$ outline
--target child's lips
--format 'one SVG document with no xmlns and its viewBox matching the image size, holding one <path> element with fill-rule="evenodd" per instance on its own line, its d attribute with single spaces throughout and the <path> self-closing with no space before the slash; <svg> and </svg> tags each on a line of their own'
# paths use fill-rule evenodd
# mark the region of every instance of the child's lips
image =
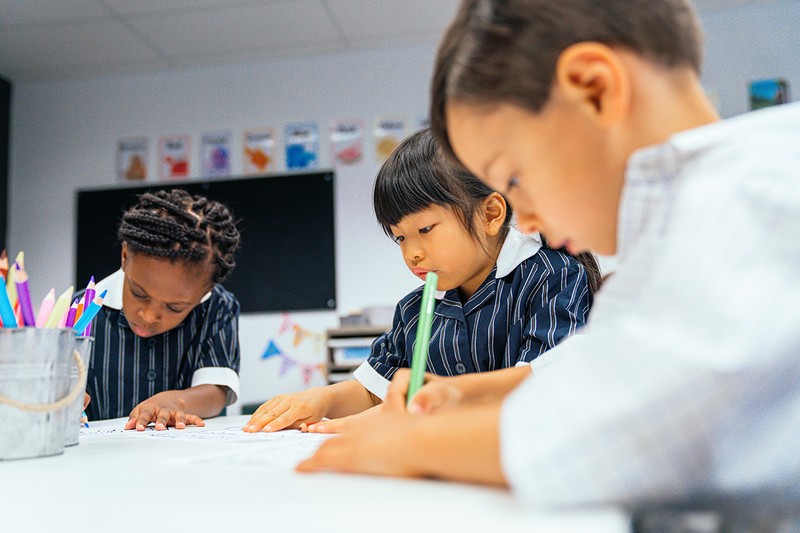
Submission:
<svg viewBox="0 0 800 533">
<path fill-rule="evenodd" d="M 149 328 L 147 328 L 131 323 L 131 328 L 137 336 L 144 337 L 149 337 L 154 335 L 155 331 Z"/>
<path fill-rule="evenodd" d="M 414 274 L 424 280 L 428 272 L 433 272 L 430 270 L 418 268 L 415 268 L 411 270 Z"/>
</svg>

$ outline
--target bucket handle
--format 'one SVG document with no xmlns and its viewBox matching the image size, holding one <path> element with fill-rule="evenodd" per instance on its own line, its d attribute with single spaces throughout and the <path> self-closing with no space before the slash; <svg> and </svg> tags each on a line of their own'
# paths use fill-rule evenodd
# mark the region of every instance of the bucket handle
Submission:
<svg viewBox="0 0 800 533">
<path fill-rule="evenodd" d="M 87 375 L 85 365 L 78 351 L 74 349 L 73 356 L 79 374 L 79 378 L 74 388 L 62 399 L 46 404 L 33 404 L 17 401 L 7 397 L 0 395 L 0 403 L 8 405 L 24 411 L 37 412 L 45 412 L 59 410 L 69 405 L 77 398 L 81 391 L 85 390 Z"/>
</svg>

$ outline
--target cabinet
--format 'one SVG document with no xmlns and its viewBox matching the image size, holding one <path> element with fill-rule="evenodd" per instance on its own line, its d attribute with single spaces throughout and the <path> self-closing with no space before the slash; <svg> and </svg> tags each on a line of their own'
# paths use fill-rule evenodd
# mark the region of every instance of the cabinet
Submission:
<svg viewBox="0 0 800 533">
<path fill-rule="evenodd" d="M 390 329 L 390 326 L 354 326 L 331 329 L 326 331 L 327 342 L 326 340 L 327 355 L 326 359 L 327 379 L 329 384 L 347 380 L 352 378 L 352 372 L 368 358 L 373 341 L 379 336 Z"/>
</svg>

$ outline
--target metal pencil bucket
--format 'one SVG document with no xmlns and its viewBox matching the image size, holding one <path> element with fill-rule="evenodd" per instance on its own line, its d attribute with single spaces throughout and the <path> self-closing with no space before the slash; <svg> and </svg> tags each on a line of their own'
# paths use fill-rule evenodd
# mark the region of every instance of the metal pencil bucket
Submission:
<svg viewBox="0 0 800 533">
<path fill-rule="evenodd" d="M 73 330 L 62 329 L 14 328 L 0 330 L 0 460 L 27 458 L 60 454 L 64 451 L 67 416 L 67 408 L 85 388 L 86 368 L 76 347 L 76 340 Z M 75 386 L 70 387 L 70 368 L 73 362 L 78 369 L 79 378 Z"/>
<path fill-rule="evenodd" d="M 86 380 L 84 379 L 82 388 L 80 388 L 80 392 L 65 411 L 66 415 L 66 437 L 65 446 L 72 446 L 79 444 L 80 426 L 80 421 L 83 413 L 84 395 L 86 388 Z M 91 355 L 94 339 L 93 337 L 75 337 L 75 349 L 82 359 L 84 366 L 88 367 L 89 359 Z M 70 388 L 80 387 L 80 373 L 77 365 L 72 365 L 70 372 Z"/>
</svg>

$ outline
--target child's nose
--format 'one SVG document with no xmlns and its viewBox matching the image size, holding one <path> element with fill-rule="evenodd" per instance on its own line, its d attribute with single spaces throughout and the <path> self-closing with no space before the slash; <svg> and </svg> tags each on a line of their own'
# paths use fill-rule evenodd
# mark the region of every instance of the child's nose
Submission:
<svg viewBox="0 0 800 533">
<path fill-rule="evenodd" d="M 148 304 L 143 306 L 139 309 L 139 315 L 145 323 L 151 324 L 159 321 L 160 315 L 157 310 L 156 306 Z"/>
</svg>

